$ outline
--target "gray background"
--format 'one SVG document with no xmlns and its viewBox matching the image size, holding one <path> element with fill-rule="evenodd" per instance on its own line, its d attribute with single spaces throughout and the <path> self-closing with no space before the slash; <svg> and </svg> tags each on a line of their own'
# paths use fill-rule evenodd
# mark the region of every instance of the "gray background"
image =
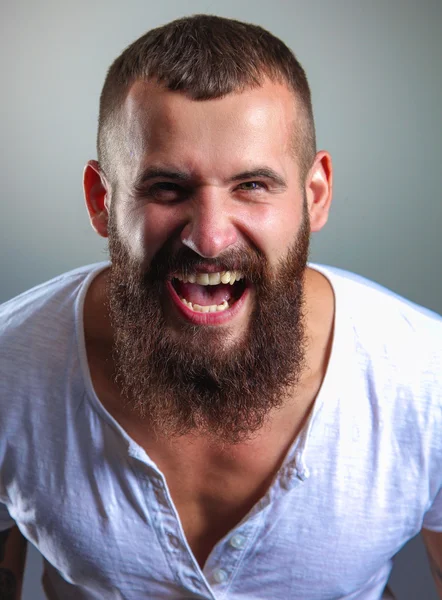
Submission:
<svg viewBox="0 0 442 600">
<path fill-rule="evenodd" d="M 82 204 L 81 171 L 87 159 L 94 158 L 98 99 L 107 67 L 121 50 L 146 30 L 177 17 L 198 12 L 213 13 L 262 24 L 284 40 L 293 49 L 307 71 L 312 88 L 319 147 L 331 150 L 335 169 L 334 205 L 327 229 L 314 236 L 312 260 L 346 268 L 366 276 L 442 314 L 442 286 L 440 277 L 442 209 L 441 195 L 442 121 L 442 2 L 438 0 L 395 0 L 249 1 L 245 0 L 203 1 L 82 0 L 70 3 L 48 0 L 3 2 L 0 53 L 3 92 L 0 97 L 1 129 L 2 229 L 0 239 L 1 302 L 70 268 L 106 258 L 103 242 L 91 230 Z M 436 597 L 422 547 L 417 537 L 398 555 L 391 582 L 400 600 L 429 600 Z M 40 600 L 40 558 L 30 549 L 24 599 Z"/>
</svg>

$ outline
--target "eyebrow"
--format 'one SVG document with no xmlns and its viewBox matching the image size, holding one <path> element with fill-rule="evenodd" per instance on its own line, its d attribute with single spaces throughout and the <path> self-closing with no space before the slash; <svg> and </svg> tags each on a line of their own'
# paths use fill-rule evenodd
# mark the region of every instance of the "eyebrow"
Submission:
<svg viewBox="0 0 442 600">
<path fill-rule="evenodd" d="M 153 179 L 162 178 L 185 183 L 190 181 L 194 178 L 187 172 L 173 169 L 158 167 L 147 167 L 137 179 L 135 183 L 136 187 L 140 187 L 147 182 Z M 228 179 L 226 183 L 255 179 L 268 179 L 272 181 L 281 188 L 287 188 L 286 180 L 275 171 L 268 167 L 264 166 L 241 172 Z"/>
<path fill-rule="evenodd" d="M 263 178 L 271 180 L 279 186 L 284 188 L 288 186 L 284 178 L 280 176 L 277 172 L 272 169 L 268 167 L 259 167 L 252 170 L 245 171 L 233 176 L 229 181 L 237 181 L 255 179 L 261 179 Z"/>
<path fill-rule="evenodd" d="M 140 176 L 136 178 L 135 185 L 137 187 L 141 187 L 143 184 L 152 179 L 164 178 L 165 179 L 184 182 L 190 180 L 191 178 L 188 173 L 181 171 L 172 169 L 156 167 L 149 167 L 142 171 Z"/>
</svg>

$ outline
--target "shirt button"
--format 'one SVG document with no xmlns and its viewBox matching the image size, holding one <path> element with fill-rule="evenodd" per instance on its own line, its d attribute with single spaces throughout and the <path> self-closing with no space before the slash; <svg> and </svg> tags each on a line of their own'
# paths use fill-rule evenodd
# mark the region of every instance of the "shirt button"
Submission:
<svg viewBox="0 0 442 600">
<path fill-rule="evenodd" d="M 213 573 L 213 578 L 216 583 L 223 583 L 227 580 L 228 576 L 226 572 L 222 569 L 215 569 Z"/>
<path fill-rule="evenodd" d="M 240 549 L 244 547 L 245 543 L 246 540 L 244 536 L 239 534 L 236 534 L 231 537 L 229 542 L 231 546 L 237 549 Z"/>
</svg>

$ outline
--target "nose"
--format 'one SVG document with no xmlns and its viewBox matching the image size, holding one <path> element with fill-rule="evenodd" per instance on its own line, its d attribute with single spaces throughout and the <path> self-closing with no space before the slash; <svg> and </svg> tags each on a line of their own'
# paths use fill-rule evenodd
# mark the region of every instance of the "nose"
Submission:
<svg viewBox="0 0 442 600">
<path fill-rule="evenodd" d="M 181 242 L 202 257 L 207 258 L 215 258 L 237 242 L 238 236 L 233 216 L 228 209 L 227 202 L 223 200 L 220 193 L 206 191 L 194 199 L 190 205 L 186 224 L 181 232 Z"/>
</svg>

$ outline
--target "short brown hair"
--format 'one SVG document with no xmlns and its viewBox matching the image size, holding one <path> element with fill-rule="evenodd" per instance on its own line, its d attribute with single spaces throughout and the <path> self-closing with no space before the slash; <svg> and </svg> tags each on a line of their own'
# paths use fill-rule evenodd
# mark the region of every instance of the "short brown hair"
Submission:
<svg viewBox="0 0 442 600">
<path fill-rule="evenodd" d="M 295 135 L 295 151 L 303 181 L 313 161 L 316 151 L 315 133 L 310 90 L 304 70 L 290 49 L 280 40 L 262 27 L 212 15 L 196 15 L 179 19 L 149 31 L 126 48 L 110 67 L 106 77 L 100 99 L 99 123 L 97 144 L 98 158 L 104 172 L 110 176 L 112 157 L 118 145 L 116 134 L 119 110 L 132 83 L 139 79 L 155 79 L 171 91 L 183 91 L 195 100 L 204 100 L 221 97 L 233 92 L 261 85 L 264 77 L 286 84 L 294 92 L 300 117 L 297 121 Z"/>
</svg>

